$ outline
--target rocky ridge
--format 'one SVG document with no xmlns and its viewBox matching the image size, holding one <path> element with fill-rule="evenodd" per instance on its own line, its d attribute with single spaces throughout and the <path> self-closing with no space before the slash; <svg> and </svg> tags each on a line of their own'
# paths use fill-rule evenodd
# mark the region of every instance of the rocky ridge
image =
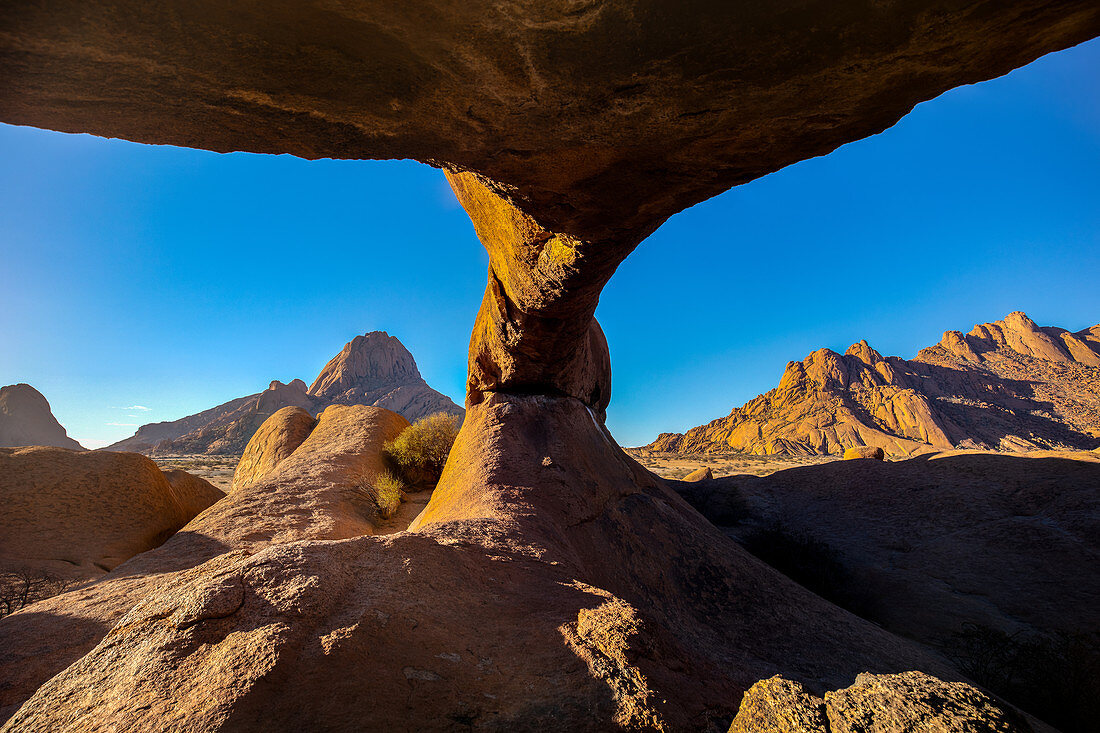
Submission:
<svg viewBox="0 0 1100 733">
<path fill-rule="evenodd" d="M 959 447 L 1016 451 L 1041 449 L 1093 449 L 1100 445 L 1100 325 L 1074 333 L 1060 328 L 1038 326 L 1022 312 L 1014 312 L 1001 321 L 977 325 L 967 334 L 948 330 L 937 345 L 921 350 L 913 360 L 882 356 L 864 341 L 853 344 L 843 356 L 826 348 L 814 352 L 801 362 L 789 362 L 778 386 L 721 418 L 683 433 L 664 433 L 646 448 L 654 451 L 688 453 L 736 451 L 759 455 L 828 455 L 863 446 L 883 449 L 886 455 L 904 456 Z"/>
<path fill-rule="evenodd" d="M 413 421 L 437 411 L 460 415 L 463 411 L 451 399 L 429 387 L 420 374 L 411 353 L 396 339 L 382 330 L 355 337 L 324 367 L 310 387 L 298 378 L 287 384 L 274 380 L 264 392 L 236 399 L 202 412 L 175 421 L 142 425 L 134 436 L 109 446 L 105 450 L 168 454 L 241 454 L 251 438 L 268 417 L 284 407 L 298 407 L 316 415 L 332 404 L 359 404 L 385 407 Z"/>
<path fill-rule="evenodd" d="M 11 447 L 36 445 L 61 447 L 77 450 L 84 449 L 75 439 L 69 438 L 65 429 L 56 419 L 46 398 L 38 390 L 27 384 L 21 383 L 0 388 L 0 447 Z"/>
</svg>

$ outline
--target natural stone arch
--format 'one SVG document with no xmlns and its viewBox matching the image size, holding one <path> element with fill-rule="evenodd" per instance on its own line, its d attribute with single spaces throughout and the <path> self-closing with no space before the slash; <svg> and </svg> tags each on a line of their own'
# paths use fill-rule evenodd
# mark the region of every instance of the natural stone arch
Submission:
<svg viewBox="0 0 1100 733">
<path fill-rule="evenodd" d="M 263 519 L 287 540 L 219 536 L 216 511 L 205 515 L 211 536 L 178 537 L 137 560 L 138 573 L 105 581 L 14 625 L 1 626 L 0 703 L 9 715 L 33 693 L 9 726 L 22 730 L 101 729 L 112 723 L 144 730 L 172 715 L 179 725 L 258 730 L 261 726 L 350 728 L 370 719 L 379 729 L 488 719 L 510 729 L 606 730 L 612 722 L 641 728 L 704 729 L 731 720 L 745 689 L 774 674 L 818 686 L 847 684 L 857 672 L 919 669 L 948 677 L 952 671 L 922 650 L 826 603 L 748 556 L 620 450 L 598 420 L 611 394 L 607 347 L 593 315 L 602 288 L 622 260 L 667 217 L 720 191 L 889 127 L 915 105 L 956 85 L 980 81 L 1100 34 L 1100 9 L 1093 0 L 921 0 L 781 3 L 584 0 L 392 3 L 385 0 L 221 3 L 210 0 L 43 2 L 0 7 L 0 121 L 144 142 L 317 157 L 413 158 L 444 168 L 490 255 L 490 280 L 471 342 L 468 415 L 434 499 L 410 530 L 379 542 L 353 521 L 285 528 L 274 511 Z M 440 657 L 407 627 L 374 634 L 352 611 L 385 608 L 385 619 L 410 618 L 456 649 L 490 647 L 511 678 L 483 680 L 480 667 L 461 667 L 449 679 L 426 668 Z M 398 685 L 437 684 L 416 721 L 372 701 L 391 699 Z M 496 625 L 485 604 L 501 597 L 507 617 Z M 320 638 L 330 665 L 295 668 L 316 658 Z M 258 651 L 267 667 L 229 663 Z M 43 664 L 38 639 L 53 643 Z M 415 595 L 438 585 L 443 597 Z M 358 675 L 363 658 L 378 667 Z"/>
</svg>

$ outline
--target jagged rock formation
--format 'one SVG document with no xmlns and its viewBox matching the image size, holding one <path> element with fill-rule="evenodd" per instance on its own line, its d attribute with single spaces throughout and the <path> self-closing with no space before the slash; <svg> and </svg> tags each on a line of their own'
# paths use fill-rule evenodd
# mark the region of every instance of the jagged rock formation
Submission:
<svg viewBox="0 0 1100 733">
<path fill-rule="evenodd" d="M 77 441 L 67 436 L 66 429 L 55 419 L 47 399 L 31 385 L 21 383 L 0 388 L 0 447 L 38 446 L 52 446 L 80 450 L 84 449 Z"/>
<path fill-rule="evenodd" d="M 26 569 L 72 579 L 98 578 L 135 555 L 160 545 L 172 534 L 224 495 L 204 480 L 181 471 L 161 472 L 152 461 L 141 455 L 72 451 L 51 447 L 0 448 L 0 503 L 5 508 L 0 515 L 0 568 L 7 570 Z"/>
<path fill-rule="evenodd" d="M 1040 328 L 1022 312 L 1014 312 L 1001 321 L 978 325 L 967 335 L 948 330 L 938 345 L 921 350 L 913 360 L 882 356 L 862 340 L 841 355 L 827 349 L 816 351 L 801 362 L 789 362 L 778 387 L 733 410 L 729 415 L 681 434 L 663 433 L 646 449 L 687 453 L 738 451 L 760 455 L 785 454 L 835 454 L 861 446 L 883 449 L 887 455 L 901 456 L 954 448 L 987 448 L 1015 451 L 1043 448 L 1094 449 L 1100 441 L 1100 325 L 1075 333 L 1054 327 Z"/>
<path fill-rule="evenodd" d="M 845 689 L 826 693 L 823 698 L 807 694 L 801 684 L 777 677 L 757 682 L 747 693 L 728 733 L 898 733 L 910 731 L 935 731 L 939 733 L 1030 733 L 1032 729 L 1024 718 L 973 687 L 959 682 L 948 683 L 917 672 L 886 675 L 860 674 L 852 685 Z"/>
<path fill-rule="evenodd" d="M 412 356 L 397 338 L 379 330 L 354 338 L 328 363 L 308 390 L 303 380 L 296 379 L 287 384 L 274 380 L 265 392 L 237 399 L 180 420 L 142 426 L 134 436 L 109 446 L 105 450 L 174 454 L 241 454 L 250 439 L 267 418 L 284 407 L 298 407 L 317 415 L 331 404 L 363 404 L 386 408 L 413 420 L 438 412 L 461 414 L 462 410 L 448 397 L 430 388 L 420 375 Z"/>
<path fill-rule="evenodd" d="M 787 6 L 724 2 L 688 8 L 665 0 L 518 4 L 430 0 L 426 3 L 266 4 L 233 8 L 207 2 L 106 0 L 89 5 L 49 1 L 0 6 L 0 120 L 151 142 L 320 157 L 410 157 L 443 167 L 489 255 L 488 285 L 470 342 L 467 417 L 432 500 L 408 531 L 376 539 L 346 505 L 301 502 L 307 486 L 283 494 L 266 483 L 289 471 L 325 422 L 264 480 L 226 498 L 250 510 L 219 517 L 240 526 L 183 533 L 139 559 L 148 573 L 114 577 L 0 621 L 0 695 L 10 707 L 34 692 L 4 730 L 199 729 L 442 729 L 464 726 L 503 729 L 707 729 L 726 724 L 753 682 L 781 673 L 810 687 L 835 688 L 865 669 L 953 675 L 938 659 L 822 601 L 739 550 L 617 447 L 600 420 L 610 397 L 610 357 L 593 314 L 602 288 L 622 260 L 668 216 L 730 187 L 886 128 L 917 104 L 959 84 L 986 79 L 1100 33 L 1100 10 L 1092 0 L 872 3 L 840 9 L 830 1 Z M 229 534 L 267 548 L 232 552 Z"/>
<path fill-rule="evenodd" d="M 1100 579 L 1095 570 L 1100 548 L 1100 457 L 1091 452 L 1032 452 L 1025 454 L 952 451 L 892 462 L 841 461 L 780 471 L 765 477 L 735 476 L 702 483 L 677 483 L 678 490 L 696 508 L 740 542 L 752 546 L 753 537 L 779 527 L 788 539 L 815 543 L 814 556 L 832 555 L 844 573 L 828 575 L 831 597 L 891 631 L 936 647 L 971 623 L 1013 634 L 1100 634 Z"/>
</svg>

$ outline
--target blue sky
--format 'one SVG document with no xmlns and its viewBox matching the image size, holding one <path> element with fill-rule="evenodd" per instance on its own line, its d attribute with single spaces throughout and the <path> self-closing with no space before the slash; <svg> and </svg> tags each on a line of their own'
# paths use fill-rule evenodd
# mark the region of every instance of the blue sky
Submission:
<svg viewBox="0 0 1100 733">
<path fill-rule="evenodd" d="M 177 418 L 261 389 L 272 379 L 312 378 L 348 339 L 370 330 L 387 330 L 410 347 L 428 383 L 462 402 L 468 335 L 484 288 L 487 259 L 439 171 L 410 161 L 305 161 L 286 156 L 226 155 L 0 125 L 0 384 L 30 382 L 44 393 L 70 434 L 91 448 L 128 436 L 140 423 Z M 920 106 L 893 129 L 727 192 L 673 217 L 626 261 L 605 291 L 598 313 L 611 345 L 614 381 L 608 424 L 623 445 L 643 444 L 662 431 L 684 429 L 719 416 L 775 385 L 786 363 L 824 345 L 839 351 L 863 337 L 882 353 L 910 357 L 949 329 L 963 330 L 1022 308 L 1038 322 L 1077 330 L 1100 322 L 1100 44 L 1091 41 L 984 84 L 959 88 Z"/>
</svg>

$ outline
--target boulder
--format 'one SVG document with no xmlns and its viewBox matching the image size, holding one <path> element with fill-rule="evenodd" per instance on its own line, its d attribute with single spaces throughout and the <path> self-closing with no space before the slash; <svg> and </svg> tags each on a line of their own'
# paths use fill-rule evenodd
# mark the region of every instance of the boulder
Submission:
<svg viewBox="0 0 1100 733">
<path fill-rule="evenodd" d="M 61 447 L 76 450 L 84 450 L 82 446 L 75 440 L 67 436 L 66 430 L 56 419 L 46 398 L 33 387 L 27 384 L 16 384 L 0 387 L 0 446 L 14 447 L 36 445 Z"/>
<path fill-rule="evenodd" d="M 864 459 L 871 459 L 881 461 L 885 459 L 885 454 L 882 448 L 877 446 L 853 446 L 845 450 L 843 456 L 843 460 Z"/>
<path fill-rule="evenodd" d="M 5 509 L 0 515 L 0 566 L 6 569 L 30 569 L 74 580 L 101 576 L 136 555 L 159 545 L 194 517 L 224 495 L 208 482 L 180 471 L 165 476 L 151 460 L 135 453 L 79 452 L 51 447 L 0 448 L 0 498 Z"/>
<path fill-rule="evenodd" d="M 694 482 L 713 479 L 713 474 L 710 467 L 701 467 L 692 471 L 681 480 L 688 482 Z"/>
<path fill-rule="evenodd" d="M 379 519 L 377 508 L 366 489 L 374 475 L 386 469 L 381 453 L 383 443 L 396 437 L 408 424 L 405 419 L 384 409 L 362 406 L 332 406 L 324 412 L 308 438 L 264 478 L 232 492 L 154 550 L 136 555 L 99 581 L 34 604 L 32 612 L 19 613 L 0 622 L 0 720 L 5 719 L 44 682 L 92 650 L 121 618 L 145 597 L 174 578 L 177 573 L 223 555 L 242 557 L 254 554 L 270 545 L 309 539 L 339 539 L 373 534 Z M 59 450 L 63 454 L 112 466 L 112 473 L 119 475 L 119 463 L 147 469 L 156 465 L 141 455 L 100 452 L 76 454 Z"/>
<path fill-rule="evenodd" d="M 947 682 L 919 672 L 911 671 L 897 674 L 859 674 L 852 686 L 824 694 L 824 699 L 807 694 L 800 684 L 777 676 L 757 683 L 745 694 L 737 716 L 729 729 L 730 733 L 906 733 L 920 731 L 943 733 L 1031 733 L 1032 728 L 1023 717 L 972 686 L 961 682 Z"/>
<path fill-rule="evenodd" d="M 318 422 L 304 409 L 288 406 L 277 411 L 270 416 L 250 439 L 238 464 L 232 480 L 232 490 L 243 488 L 259 481 L 277 467 L 284 459 L 288 457 L 305 441 Z"/>
</svg>

